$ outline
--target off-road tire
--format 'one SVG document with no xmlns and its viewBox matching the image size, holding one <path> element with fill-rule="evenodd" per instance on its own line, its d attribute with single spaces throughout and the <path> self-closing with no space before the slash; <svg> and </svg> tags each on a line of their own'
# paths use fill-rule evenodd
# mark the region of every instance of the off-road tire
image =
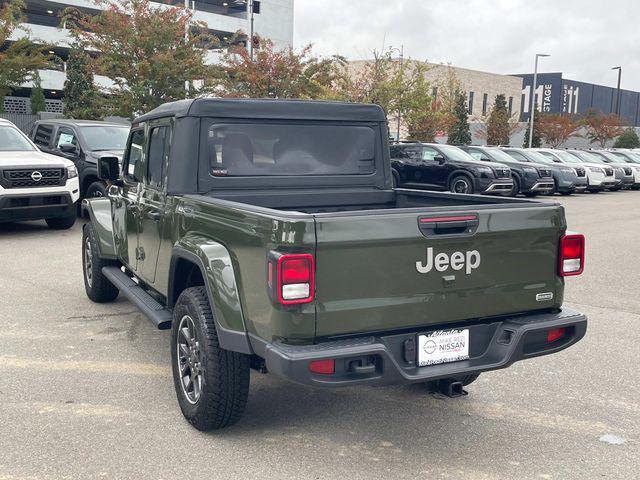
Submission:
<svg viewBox="0 0 640 480">
<path fill-rule="evenodd" d="M 106 266 L 116 266 L 120 264 L 116 261 L 99 258 L 97 237 L 93 224 L 89 223 L 83 227 L 82 246 L 82 258 L 83 276 L 86 294 L 93 302 L 100 303 L 110 302 L 118 298 L 119 290 L 103 275 L 102 268 Z"/>
<path fill-rule="evenodd" d="M 107 196 L 107 188 L 105 184 L 101 181 L 94 181 L 88 186 L 84 196 L 84 198 L 99 198 Z"/>
<path fill-rule="evenodd" d="M 77 215 L 74 208 L 74 213 L 70 215 L 62 217 L 45 219 L 46 222 L 49 228 L 53 230 L 63 230 L 70 229 L 75 223 Z"/>
<path fill-rule="evenodd" d="M 213 314 L 205 286 L 187 288 L 180 294 L 173 311 L 171 346 L 172 365 L 174 384 L 179 405 L 185 418 L 198 430 L 205 431 L 220 429 L 235 424 L 244 413 L 248 395 L 250 375 L 250 359 L 247 355 L 225 350 L 220 347 Z M 202 384 L 199 396 L 195 401 L 189 400 L 188 395 L 183 387 L 179 353 L 180 323 L 186 316 L 191 317 L 195 332 L 195 340 L 198 346 Z"/>
<path fill-rule="evenodd" d="M 468 176 L 464 175 L 456 175 L 450 182 L 449 186 L 449 190 L 453 193 L 474 194 L 474 189 L 473 182 Z M 456 192 L 456 184 L 460 182 L 466 182 L 466 191 L 462 192 Z"/>
</svg>

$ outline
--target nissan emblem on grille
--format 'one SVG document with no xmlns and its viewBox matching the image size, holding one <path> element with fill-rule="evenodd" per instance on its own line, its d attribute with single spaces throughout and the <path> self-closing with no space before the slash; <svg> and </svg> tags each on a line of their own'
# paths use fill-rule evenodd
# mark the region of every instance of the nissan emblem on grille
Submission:
<svg viewBox="0 0 640 480">
<path fill-rule="evenodd" d="M 38 171 L 34 171 L 31 175 L 31 179 L 36 182 L 39 182 L 43 177 L 42 173 Z"/>
</svg>

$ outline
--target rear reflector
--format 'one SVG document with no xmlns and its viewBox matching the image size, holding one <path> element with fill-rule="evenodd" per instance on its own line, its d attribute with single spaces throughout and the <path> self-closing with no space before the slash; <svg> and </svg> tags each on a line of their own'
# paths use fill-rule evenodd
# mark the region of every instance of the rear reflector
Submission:
<svg viewBox="0 0 640 480">
<path fill-rule="evenodd" d="M 286 254 L 278 257 L 276 274 L 277 282 L 276 288 L 279 303 L 283 305 L 290 305 L 308 303 L 313 301 L 314 297 L 314 257 L 310 254 Z"/>
<path fill-rule="evenodd" d="M 561 236 L 559 251 L 559 276 L 571 276 L 580 275 L 584 270 L 584 262 L 585 240 L 584 236 L 579 234 Z"/>
<path fill-rule="evenodd" d="M 547 336 L 547 343 L 552 343 L 557 340 L 561 339 L 565 334 L 565 328 L 559 328 L 557 329 L 549 330 Z"/>
<path fill-rule="evenodd" d="M 331 374 L 335 373 L 335 360 L 331 359 L 326 360 L 319 360 L 313 361 L 309 363 L 309 369 L 312 373 L 321 374 Z"/>
</svg>

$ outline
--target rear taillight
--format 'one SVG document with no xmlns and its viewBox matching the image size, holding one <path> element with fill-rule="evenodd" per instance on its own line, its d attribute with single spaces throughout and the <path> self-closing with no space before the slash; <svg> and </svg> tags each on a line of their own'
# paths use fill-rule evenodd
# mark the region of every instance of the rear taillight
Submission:
<svg viewBox="0 0 640 480">
<path fill-rule="evenodd" d="M 275 255 L 275 258 L 269 261 L 268 284 L 274 293 L 273 297 L 282 305 L 292 305 L 308 303 L 313 301 L 314 297 L 314 257 L 310 254 L 286 254 L 282 255 Z M 275 276 L 275 283 L 273 280 Z"/>
<path fill-rule="evenodd" d="M 547 334 L 547 343 L 552 343 L 558 340 L 563 338 L 565 336 L 566 330 L 565 328 L 556 328 L 558 329 L 553 329 L 548 331 Z"/>
<path fill-rule="evenodd" d="M 309 369 L 312 373 L 321 374 L 335 374 L 335 360 L 331 359 L 327 359 L 325 360 L 316 360 L 309 363 Z"/>
<path fill-rule="evenodd" d="M 584 270 L 584 261 L 585 239 L 583 235 L 579 234 L 563 235 L 560 240 L 559 265 L 559 276 L 573 276 L 582 274 Z"/>
</svg>

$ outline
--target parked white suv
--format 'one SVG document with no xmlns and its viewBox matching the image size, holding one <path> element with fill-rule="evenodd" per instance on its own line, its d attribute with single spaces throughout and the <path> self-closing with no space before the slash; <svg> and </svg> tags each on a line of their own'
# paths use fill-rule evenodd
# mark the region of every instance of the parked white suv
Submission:
<svg viewBox="0 0 640 480">
<path fill-rule="evenodd" d="M 76 169 L 72 161 L 41 152 L 14 124 L 6 120 L 0 119 L 0 222 L 8 222 L 44 219 L 51 229 L 69 229 L 75 222 L 77 211 L 76 203 L 79 198 L 79 184 Z"/>
</svg>

